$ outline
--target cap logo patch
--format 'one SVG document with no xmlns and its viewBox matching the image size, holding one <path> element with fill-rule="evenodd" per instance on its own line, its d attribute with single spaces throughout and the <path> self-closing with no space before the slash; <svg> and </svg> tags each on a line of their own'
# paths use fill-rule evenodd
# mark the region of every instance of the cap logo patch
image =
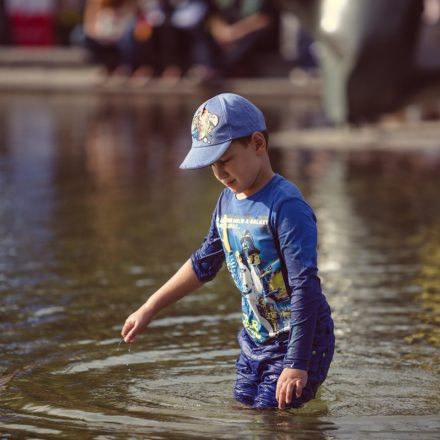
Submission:
<svg viewBox="0 0 440 440">
<path fill-rule="evenodd" d="M 215 114 L 211 113 L 205 108 L 203 108 L 194 116 L 191 127 L 191 133 L 193 138 L 199 141 L 202 141 L 209 144 L 208 136 L 219 123 L 219 117 Z"/>
</svg>

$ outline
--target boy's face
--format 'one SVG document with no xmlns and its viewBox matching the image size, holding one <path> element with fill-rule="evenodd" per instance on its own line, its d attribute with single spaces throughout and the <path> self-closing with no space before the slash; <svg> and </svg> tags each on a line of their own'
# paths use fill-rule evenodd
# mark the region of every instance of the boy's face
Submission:
<svg viewBox="0 0 440 440">
<path fill-rule="evenodd" d="M 225 152 L 218 161 L 211 165 L 214 174 L 217 179 L 237 195 L 237 198 L 244 198 L 249 196 L 259 189 L 261 172 L 263 165 L 264 167 L 263 155 L 266 154 L 265 145 L 261 146 L 258 141 L 256 142 L 254 138 L 257 133 L 254 133 L 250 142 L 246 144 L 238 141 L 233 141 Z"/>
</svg>

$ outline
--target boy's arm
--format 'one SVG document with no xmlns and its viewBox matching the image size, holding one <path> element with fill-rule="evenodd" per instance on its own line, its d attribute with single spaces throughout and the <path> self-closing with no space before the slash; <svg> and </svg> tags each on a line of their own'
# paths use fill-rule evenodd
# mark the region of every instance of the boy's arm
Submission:
<svg viewBox="0 0 440 440">
<path fill-rule="evenodd" d="M 133 342 L 137 334 L 143 331 L 157 313 L 205 284 L 199 280 L 194 271 L 189 258 L 176 273 L 160 288 L 135 312 L 128 317 L 123 327 L 121 334 L 125 342 L 129 343 Z"/>
<path fill-rule="evenodd" d="M 233 24 L 229 24 L 225 21 L 219 18 L 215 18 L 211 20 L 211 32 L 215 40 L 220 44 L 231 44 L 251 33 L 266 28 L 271 22 L 270 17 L 262 13 L 256 13 L 239 20 Z"/>
<path fill-rule="evenodd" d="M 204 283 L 214 278 L 224 261 L 224 255 L 221 242 L 216 226 L 216 210 L 214 210 L 209 230 L 201 246 L 192 254 L 190 259 L 185 262 L 180 269 L 135 312 L 128 317 L 123 327 L 121 334 L 126 342 L 133 342 L 137 334 L 141 332 L 145 329 L 156 314 L 161 310 L 174 303 L 186 295 L 201 287 Z"/>
<path fill-rule="evenodd" d="M 309 366 L 319 307 L 322 296 L 317 264 L 317 235 L 316 220 L 312 210 L 305 202 L 299 199 L 294 199 L 283 204 L 280 208 L 278 214 L 277 229 L 280 251 L 284 261 L 288 286 L 291 291 L 291 325 L 288 349 L 284 362 L 285 367 L 307 370 Z"/>
<path fill-rule="evenodd" d="M 280 408 L 291 402 L 293 391 L 299 398 L 302 392 L 302 388 L 306 385 L 308 377 L 307 372 L 309 365 L 321 294 L 320 282 L 317 273 L 317 237 L 316 220 L 312 210 L 305 202 L 299 199 L 295 199 L 282 204 L 277 213 L 276 229 L 281 253 L 285 264 L 288 287 L 291 289 L 291 324 L 288 348 L 284 361 L 284 369 L 277 384 L 277 396 Z"/>
</svg>

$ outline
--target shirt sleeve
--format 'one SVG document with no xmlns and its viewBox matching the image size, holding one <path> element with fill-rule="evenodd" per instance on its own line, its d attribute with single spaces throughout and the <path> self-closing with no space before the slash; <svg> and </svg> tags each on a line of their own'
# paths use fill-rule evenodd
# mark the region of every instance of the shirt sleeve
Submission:
<svg viewBox="0 0 440 440">
<path fill-rule="evenodd" d="M 321 289 L 317 266 L 317 234 L 316 219 L 310 207 L 302 199 L 295 198 L 282 203 L 278 211 L 276 219 L 276 228 L 279 245 L 279 249 L 285 264 L 285 277 L 291 291 L 291 324 L 288 347 L 284 362 L 284 367 L 295 368 L 307 370 L 309 366 L 320 301 Z"/>
<path fill-rule="evenodd" d="M 192 266 L 195 273 L 200 282 L 206 282 L 212 280 L 220 269 L 225 259 L 221 239 L 220 239 L 216 225 L 216 221 L 217 209 L 215 209 L 212 218 L 210 228 L 199 249 L 198 249 L 192 253 L 191 258 Z"/>
</svg>

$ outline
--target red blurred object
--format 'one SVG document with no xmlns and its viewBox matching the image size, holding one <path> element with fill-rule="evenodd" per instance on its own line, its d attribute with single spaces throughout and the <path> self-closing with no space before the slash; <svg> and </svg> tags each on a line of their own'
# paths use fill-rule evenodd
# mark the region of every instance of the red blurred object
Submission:
<svg viewBox="0 0 440 440">
<path fill-rule="evenodd" d="M 55 3 L 51 0 L 24 1 L 20 0 L 9 0 L 6 4 L 11 36 L 11 40 L 12 44 L 22 46 L 49 46 L 55 44 Z"/>
<path fill-rule="evenodd" d="M 55 41 L 54 24 L 54 14 L 50 15 L 41 15 L 33 16 L 15 15 L 9 16 L 12 44 L 22 46 L 48 46 L 53 45 Z"/>
</svg>

